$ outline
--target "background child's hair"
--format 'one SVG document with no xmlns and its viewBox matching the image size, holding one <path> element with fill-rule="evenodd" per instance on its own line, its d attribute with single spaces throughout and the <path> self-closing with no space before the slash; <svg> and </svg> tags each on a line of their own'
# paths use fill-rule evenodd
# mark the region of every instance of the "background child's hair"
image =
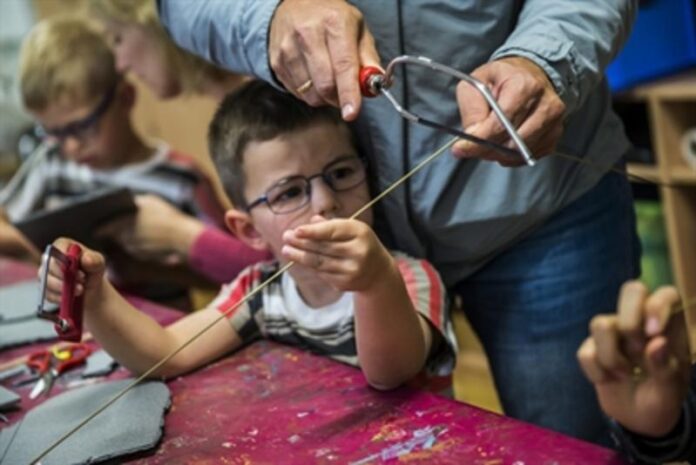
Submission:
<svg viewBox="0 0 696 465">
<path fill-rule="evenodd" d="M 21 93 L 24 104 L 29 110 L 42 111 L 48 106 L 60 102 L 66 102 L 77 105 L 90 104 L 100 99 L 118 83 L 119 75 L 115 68 L 114 57 L 103 37 L 95 27 L 84 19 L 72 17 L 56 17 L 41 21 L 31 30 L 22 47 L 20 61 L 20 81 Z"/>
<path fill-rule="evenodd" d="M 268 141 L 282 134 L 304 129 L 318 123 L 326 122 L 338 125 L 346 124 L 342 119 L 338 110 L 332 107 L 312 107 L 297 99 L 291 94 L 279 91 L 266 82 L 256 80 L 249 82 L 228 95 L 220 105 L 210 125 L 208 136 L 209 149 L 226 193 L 236 208 L 247 208 L 247 203 L 244 194 L 245 182 L 243 166 L 243 155 L 248 143 Z M 357 151 L 359 147 L 351 131 L 351 141 Z"/>
<path fill-rule="evenodd" d="M 156 5 L 156 0 L 89 0 L 89 13 L 103 20 L 139 25 L 148 29 L 159 42 L 166 54 L 166 58 L 171 65 L 179 79 L 184 93 L 190 94 L 200 92 L 205 81 L 220 82 L 229 76 L 229 72 L 221 69 L 199 57 L 177 46 L 173 40 L 167 34 L 158 17 Z"/>
</svg>

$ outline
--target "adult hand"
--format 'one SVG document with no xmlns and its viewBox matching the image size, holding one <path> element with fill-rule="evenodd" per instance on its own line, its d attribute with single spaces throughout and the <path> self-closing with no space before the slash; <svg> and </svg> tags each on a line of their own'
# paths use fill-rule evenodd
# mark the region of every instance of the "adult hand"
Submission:
<svg viewBox="0 0 696 465">
<path fill-rule="evenodd" d="M 530 60 L 520 57 L 507 57 L 483 65 L 470 74 L 486 84 L 501 108 L 535 157 L 540 158 L 551 153 L 562 135 L 565 106 L 544 71 Z M 464 131 L 479 138 L 489 140 L 513 149 L 518 149 L 482 95 L 469 84 L 463 81 L 457 86 L 457 99 Z M 504 166 L 520 166 L 525 164 L 524 159 L 511 157 L 464 140 L 456 143 L 453 147 L 453 154 L 460 158 L 479 158 L 498 162 Z"/>
<path fill-rule="evenodd" d="M 357 117 L 361 103 L 358 75 L 361 66 L 379 66 L 380 60 L 371 34 L 366 27 L 361 11 L 342 0 L 284 0 L 279 4 L 271 22 L 269 44 L 269 54 L 271 67 L 277 78 L 288 90 L 312 106 L 329 104 L 340 108 L 344 119 L 350 121 Z"/>
<path fill-rule="evenodd" d="M 684 312 L 671 315 L 680 298 L 674 287 L 662 287 L 649 296 L 644 284 L 634 281 L 625 284 L 621 291 L 618 307 L 618 314 L 596 316 L 591 323 L 591 336 L 583 343 L 578 351 L 578 358 L 585 373 L 594 385 L 602 410 L 629 430 L 645 436 L 658 437 L 668 434 L 676 425 L 681 415 L 682 404 L 688 392 L 691 369 Z"/>
<path fill-rule="evenodd" d="M 283 234 L 284 245 L 281 251 L 284 257 L 297 263 L 316 270 L 319 276 L 340 291 L 365 291 L 380 282 L 381 278 L 388 274 L 389 268 L 393 263 L 391 256 L 378 239 L 371 227 L 362 221 L 346 219 L 335 219 L 327 220 L 319 215 L 312 217 L 311 223 L 300 226 Z"/>
<path fill-rule="evenodd" d="M 136 195 L 135 202 L 138 208 L 135 214 L 118 218 L 104 226 L 98 232 L 98 236 L 113 240 L 132 256 L 144 260 L 153 260 L 166 265 L 173 265 L 185 262 L 192 244 L 205 227 L 201 221 L 182 212 L 157 195 Z"/>
</svg>

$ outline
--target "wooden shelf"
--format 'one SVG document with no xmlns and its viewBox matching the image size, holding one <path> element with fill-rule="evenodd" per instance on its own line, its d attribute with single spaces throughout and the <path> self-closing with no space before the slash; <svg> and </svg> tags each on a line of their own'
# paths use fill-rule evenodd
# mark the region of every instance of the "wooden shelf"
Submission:
<svg viewBox="0 0 696 465">
<path fill-rule="evenodd" d="M 635 88 L 616 95 L 616 99 L 627 101 L 642 101 L 654 98 L 665 100 L 696 101 L 696 70 L 691 70 L 678 75 L 635 87 Z"/>
<path fill-rule="evenodd" d="M 681 185 L 690 186 L 696 186 L 696 170 L 688 167 L 682 166 L 677 167 L 672 167 L 668 174 L 670 182 Z"/>
<path fill-rule="evenodd" d="M 659 171 L 657 166 L 648 164 L 638 163 L 629 163 L 627 168 L 630 175 L 636 176 L 644 179 L 653 183 L 659 183 L 661 180 Z M 630 179 L 633 182 L 639 182 L 638 180 Z"/>
<path fill-rule="evenodd" d="M 643 104 L 648 115 L 650 133 L 655 161 L 653 165 L 629 163 L 627 172 L 649 181 L 661 183 L 660 192 L 668 241 L 669 252 L 674 282 L 685 300 L 690 301 L 696 298 L 696 243 L 693 239 L 696 235 L 696 170 L 686 165 L 683 159 L 678 155 L 680 140 L 684 131 L 696 124 L 696 69 L 677 76 L 637 87 L 615 97 L 616 101 Z M 696 361 L 696 308 L 690 308 L 686 313 L 691 345 L 692 360 Z"/>
</svg>

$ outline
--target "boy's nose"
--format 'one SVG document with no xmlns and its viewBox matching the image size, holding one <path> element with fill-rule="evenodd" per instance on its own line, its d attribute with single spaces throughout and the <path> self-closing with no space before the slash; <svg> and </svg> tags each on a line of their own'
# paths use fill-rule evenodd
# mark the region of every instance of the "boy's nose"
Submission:
<svg viewBox="0 0 696 465">
<path fill-rule="evenodd" d="M 66 155 L 70 157 L 74 156 L 80 148 L 81 144 L 80 140 L 76 137 L 72 136 L 68 136 L 63 139 L 60 143 L 61 151 Z"/>
<path fill-rule="evenodd" d="M 326 183 L 323 179 L 318 178 L 313 180 L 311 195 L 311 203 L 313 212 L 328 218 L 335 217 L 340 206 L 337 196 L 337 193 L 330 187 Z"/>
</svg>

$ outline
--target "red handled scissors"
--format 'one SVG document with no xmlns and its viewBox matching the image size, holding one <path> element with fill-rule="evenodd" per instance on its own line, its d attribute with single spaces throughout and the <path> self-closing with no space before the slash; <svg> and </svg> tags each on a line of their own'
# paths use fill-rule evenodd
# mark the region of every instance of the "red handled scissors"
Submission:
<svg viewBox="0 0 696 465">
<path fill-rule="evenodd" d="M 41 395 L 47 395 L 50 391 L 56 378 L 65 372 L 84 363 L 92 351 L 89 346 L 81 343 L 61 348 L 46 349 L 30 354 L 27 360 L 27 366 L 37 374 L 38 380 L 29 395 L 29 399 L 34 399 Z"/>
</svg>

